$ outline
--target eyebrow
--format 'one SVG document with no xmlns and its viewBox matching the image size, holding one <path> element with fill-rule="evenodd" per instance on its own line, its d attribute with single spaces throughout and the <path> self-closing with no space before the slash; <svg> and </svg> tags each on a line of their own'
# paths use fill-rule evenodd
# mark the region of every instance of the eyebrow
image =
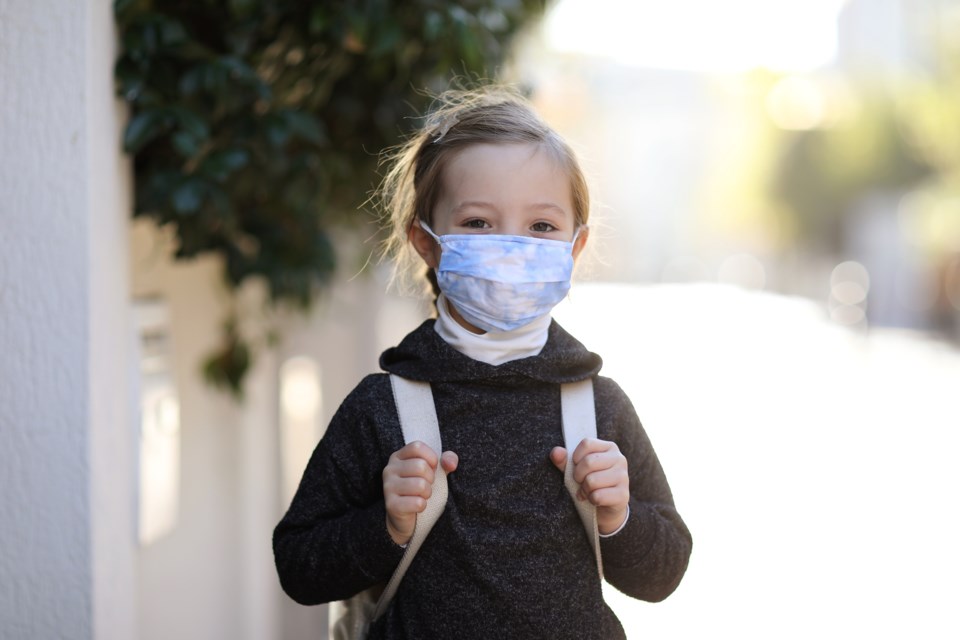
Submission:
<svg viewBox="0 0 960 640">
<path fill-rule="evenodd" d="M 562 207 L 552 202 L 545 202 L 541 203 L 537 203 L 529 207 L 530 209 L 539 211 L 548 210 L 555 210 L 561 213 L 566 213 L 566 210 Z"/>
<path fill-rule="evenodd" d="M 465 209 L 472 208 L 482 208 L 486 209 L 497 210 L 497 207 L 491 203 L 483 201 L 465 201 L 460 203 L 452 209 L 453 213 L 457 213 Z"/>
<path fill-rule="evenodd" d="M 494 204 L 484 201 L 463 201 L 453 208 L 452 212 L 457 213 L 469 208 L 479 208 L 497 211 L 498 209 Z M 561 213 L 567 213 L 564 208 L 552 202 L 543 202 L 530 205 L 527 209 L 537 211 L 554 210 Z"/>
</svg>

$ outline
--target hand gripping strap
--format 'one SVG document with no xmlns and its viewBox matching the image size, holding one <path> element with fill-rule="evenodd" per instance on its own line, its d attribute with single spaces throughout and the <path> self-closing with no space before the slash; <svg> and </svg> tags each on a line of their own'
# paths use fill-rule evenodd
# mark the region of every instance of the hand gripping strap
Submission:
<svg viewBox="0 0 960 640">
<path fill-rule="evenodd" d="M 391 374 L 390 378 L 405 444 L 418 440 L 428 445 L 439 457 L 442 453 L 442 445 L 432 393 L 429 383 L 409 380 Z M 393 598 L 402 579 L 417 552 L 445 508 L 448 491 L 445 471 L 438 463 L 431 495 L 423 512 L 418 515 L 413 535 L 398 566 L 395 570 L 377 603 L 373 621 L 382 615 Z"/>
<path fill-rule="evenodd" d="M 596 507 L 586 500 L 576 499 L 579 486 L 574 479 L 572 455 L 575 449 L 584 438 L 597 438 L 595 410 L 592 379 L 588 379 L 580 382 L 561 384 L 561 403 L 563 434 L 568 456 L 564 480 L 566 486 L 572 497 L 593 548 L 596 559 L 598 572 L 602 579 L 603 575 Z"/>
</svg>

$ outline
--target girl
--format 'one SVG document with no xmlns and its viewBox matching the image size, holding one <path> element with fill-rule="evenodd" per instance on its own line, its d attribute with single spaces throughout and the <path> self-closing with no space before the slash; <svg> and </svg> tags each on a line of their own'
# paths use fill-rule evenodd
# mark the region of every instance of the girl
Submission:
<svg viewBox="0 0 960 640">
<path fill-rule="evenodd" d="M 424 127 L 395 156 L 381 192 L 394 229 L 392 244 L 396 254 L 424 262 L 436 293 L 437 319 L 428 320 L 381 356 L 381 368 L 402 377 L 431 383 L 444 451 L 434 451 L 419 441 L 404 445 L 388 374 L 368 375 L 343 402 L 313 454 L 291 506 L 273 534 L 276 564 L 283 589 L 302 605 L 345 599 L 390 577 L 426 503 L 438 464 L 447 472 L 449 493 L 445 509 L 409 568 L 390 607 L 370 628 L 370 638 L 549 638 L 625 638 L 621 624 L 603 600 L 596 560 L 562 476 L 568 459 L 561 428 L 560 384 L 593 378 L 598 438 L 580 441 L 571 456 L 579 499 L 595 504 L 605 579 L 624 593 L 650 602 L 664 599 L 676 588 L 686 570 L 692 537 L 675 509 L 665 475 L 629 400 L 613 380 L 598 376 L 602 361 L 550 319 L 550 311 L 568 292 L 573 265 L 588 239 L 588 196 L 584 177 L 571 150 L 518 95 L 502 89 L 446 93 Z"/>
</svg>

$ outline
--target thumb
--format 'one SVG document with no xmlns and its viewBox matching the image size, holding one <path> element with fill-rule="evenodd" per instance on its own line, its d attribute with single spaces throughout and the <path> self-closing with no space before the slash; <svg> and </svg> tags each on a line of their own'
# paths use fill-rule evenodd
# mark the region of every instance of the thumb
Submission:
<svg viewBox="0 0 960 640">
<path fill-rule="evenodd" d="M 445 472 L 451 473 L 457 469 L 459 460 L 458 456 L 454 451 L 447 451 L 442 453 L 440 461 L 442 467 Z"/>
<path fill-rule="evenodd" d="M 559 446 L 552 449 L 549 456 L 553 464 L 562 472 L 564 472 L 567 464 L 567 452 L 565 448 Z"/>
</svg>

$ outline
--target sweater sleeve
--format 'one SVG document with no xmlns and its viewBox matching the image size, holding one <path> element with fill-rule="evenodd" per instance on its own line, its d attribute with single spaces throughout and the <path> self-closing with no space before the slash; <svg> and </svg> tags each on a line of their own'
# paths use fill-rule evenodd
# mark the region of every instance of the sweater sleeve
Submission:
<svg viewBox="0 0 960 640">
<path fill-rule="evenodd" d="M 692 547 L 692 536 L 675 508 L 671 491 L 660 463 L 629 399 L 616 383 L 607 378 L 597 378 L 596 398 L 599 438 L 615 441 L 627 460 L 630 483 L 630 512 L 623 529 L 615 535 L 600 539 L 606 581 L 631 597 L 652 602 L 661 601 L 671 594 L 679 584 L 686 570 Z"/>
<path fill-rule="evenodd" d="M 273 549 L 280 583 L 286 593 L 297 602 L 308 605 L 345 599 L 373 585 L 388 579 L 402 556 L 404 550 L 394 543 L 386 530 L 382 483 L 382 471 L 390 455 L 403 444 L 396 411 L 389 390 L 389 379 L 382 374 L 369 376 L 344 400 L 313 453 L 288 510 L 274 530 Z"/>
</svg>

